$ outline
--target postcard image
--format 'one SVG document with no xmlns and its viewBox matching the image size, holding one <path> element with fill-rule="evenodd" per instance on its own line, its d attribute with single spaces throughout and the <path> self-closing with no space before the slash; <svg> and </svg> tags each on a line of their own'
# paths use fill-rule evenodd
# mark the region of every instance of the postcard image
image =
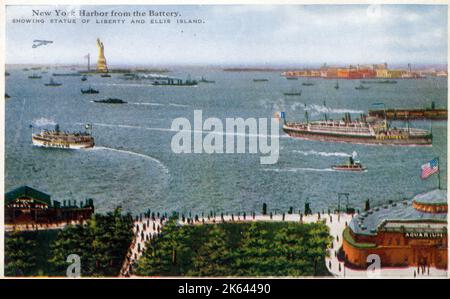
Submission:
<svg viewBox="0 0 450 299">
<path fill-rule="evenodd" d="M 141 5 L 5 5 L 4 123 L 4 267 L 4 277 L 110 277 L 249 278 L 253 277 L 314 278 L 444 278 L 448 276 L 447 199 L 448 5 L 436 4 L 214 4 L 204 5 Z M 270 293 L 265 285 L 257 285 L 249 292 Z"/>
</svg>

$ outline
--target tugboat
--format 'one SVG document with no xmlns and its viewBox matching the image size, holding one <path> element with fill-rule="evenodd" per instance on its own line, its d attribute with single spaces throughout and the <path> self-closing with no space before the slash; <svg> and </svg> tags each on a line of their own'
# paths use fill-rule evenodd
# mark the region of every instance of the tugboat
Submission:
<svg viewBox="0 0 450 299">
<path fill-rule="evenodd" d="M 43 85 L 53 87 L 57 87 L 62 85 L 62 83 L 58 83 L 53 80 L 53 78 L 50 78 L 50 79 L 49 83 L 46 83 Z"/>
<path fill-rule="evenodd" d="M 40 79 L 43 77 L 41 76 L 36 74 L 32 74 L 34 75 L 28 76 L 28 79 Z"/>
<path fill-rule="evenodd" d="M 366 90 L 370 88 L 370 87 L 363 86 L 361 83 L 360 85 L 355 87 L 356 90 Z"/>
<path fill-rule="evenodd" d="M 109 99 L 99 100 L 94 100 L 95 103 L 99 103 L 112 104 L 126 104 L 127 102 L 120 99 L 112 98 L 107 98 Z"/>
<path fill-rule="evenodd" d="M 337 165 L 333 165 L 332 168 L 333 170 L 342 171 L 361 172 L 366 171 L 367 168 L 363 167 L 361 163 L 359 161 L 355 161 L 353 157 L 351 155 L 347 164 Z"/>
<path fill-rule="evenodd" d="M 81 93 L 84 94 L 98 94 L 99 92 L 99 91 L 94 89 L 89 86 L 89 88 L 84 90 L 82 89 L 81 88 Z"/>
<path fill-rule="evenodd" d="M 85 132 L 61 132 L 58 123 L 55 127 L 55 130 L 43 130 L 39 133 L 32 133 L 32 141 L 33 145 L 41 147 L 51 148 L 68 149 L 76 149 L 91 148 L 95 146 L 94 139 L 91 133 L 92 126 L 88 123 L 85 127 Z"/>
</svg>

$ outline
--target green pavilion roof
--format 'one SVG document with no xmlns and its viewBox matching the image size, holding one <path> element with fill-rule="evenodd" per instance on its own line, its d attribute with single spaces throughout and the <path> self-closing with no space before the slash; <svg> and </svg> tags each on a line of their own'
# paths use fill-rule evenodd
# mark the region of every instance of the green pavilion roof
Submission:
<svg viewBox="0 0 450 299">
<path fill-rule="evenodd" d="M 50 207 L 51 203 L 51 199 L 50 195 L 40 191 L 28 186 L 21 186 L 10 191 L 5 194 L 5 203 L 8 204 L 16 199 L 20 197 L 29 197 L 40 201 L 49 205 Z"/>
</svg>

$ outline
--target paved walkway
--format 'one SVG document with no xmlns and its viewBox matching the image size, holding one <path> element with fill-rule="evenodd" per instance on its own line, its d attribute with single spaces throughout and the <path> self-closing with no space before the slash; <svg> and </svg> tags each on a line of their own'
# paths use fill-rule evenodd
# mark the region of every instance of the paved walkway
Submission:
<svg viewBox="0 0 450 299">
<path fill-rule="evenodd" d="M 134 221 L 134 226 L 133 230 L 134 236 L 131 244 L 129 248 L 124 262 L 120 272 L 120 277 L 128 277 L 132 273 L 132 269 L 136 263 L 142 255 L 146 248 L 146 243 L 152 238 L 157 236 L 166 220 L 161 218 L 143 217 L 142 220 Z"/>
</svg>

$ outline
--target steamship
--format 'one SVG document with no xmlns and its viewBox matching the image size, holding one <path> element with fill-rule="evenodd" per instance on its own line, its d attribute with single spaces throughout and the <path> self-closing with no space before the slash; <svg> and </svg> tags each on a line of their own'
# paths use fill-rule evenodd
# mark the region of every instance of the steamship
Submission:
<svg viewBox="0 0 450 299">
<path fill-rule="evenodd" d="M 320 121 L 309 121 L 307 111 L 305 111 L 306 122 L 288 122 L 284 119 L 283 129 L 289 136 L 308 140 L 312 140 L 332 142 L 339 142 L 365 144 L 408 146 L 432 146 L 432 133 L 426 130 L 411 128 L 401 128 L 391 127 L 385 119 L 381 121 L 378 119 L 368 119 L 365 115 L 361 115 L 359 119 L 355 120 L 351 119 L 350 113 L 345 113 L 343 120 L 331 120 L 327 119 Z"/>
<path fill-rule="evenodd" d="M 94 147 L 94 138 L 91 133 L 91 125 L 86 125 L 86 132 L 64 132 L 60 131 L 59 125 L 56 125 L 54 130 L 42 130 L 41 132 L 32 134 L 32 141 L 33 145 L 43 147 L 49 148 L 72 149 L 77 149 L 90 148 Z"/>
</svg>

